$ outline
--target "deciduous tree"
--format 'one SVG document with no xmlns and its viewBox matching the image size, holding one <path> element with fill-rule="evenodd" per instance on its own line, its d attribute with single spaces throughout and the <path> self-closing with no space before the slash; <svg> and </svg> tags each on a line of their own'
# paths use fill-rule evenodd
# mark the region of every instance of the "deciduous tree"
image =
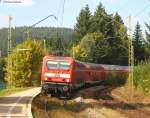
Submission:
<svg viewBox="0 0 150 118">
<path fill-rule="evenodd" d="M 44 54 L 43 47 L 42 43 L 39 41 L 31 40 L 27 40 L 21 44 L 17 45 L 17 47 L 13 50 L 11 55 L 9 56 L 7 60 L 10 61 L 7 64 L 6 69 L 7 73 L 5 78 L 9 85 L 11 85 L 15 87 L 33 86 L 39 85 L 40 83 L 40 81 L 41 65 L 42 59 Z M 21 49 L 26 49 L 24 50 L 19 50 Z"/>
</svg>

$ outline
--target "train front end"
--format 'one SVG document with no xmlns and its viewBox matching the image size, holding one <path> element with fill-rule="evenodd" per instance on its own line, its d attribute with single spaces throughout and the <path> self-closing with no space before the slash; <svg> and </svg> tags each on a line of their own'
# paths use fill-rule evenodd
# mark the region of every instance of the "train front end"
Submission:
<svg viewBox="0 0 150 118">
<path fill-rule="evenodd" d="M 43 93 L 48 94 L 60 96 L 63 96 L 70 97 L 70 96 L 72 92 L 72 84 L 73 64 L 73 59 L 70 57 L 53 57 L 47 56 L 43 58 L 42 73 L 42 80 L 41 78 L 42 91 Z"/>
</svg>

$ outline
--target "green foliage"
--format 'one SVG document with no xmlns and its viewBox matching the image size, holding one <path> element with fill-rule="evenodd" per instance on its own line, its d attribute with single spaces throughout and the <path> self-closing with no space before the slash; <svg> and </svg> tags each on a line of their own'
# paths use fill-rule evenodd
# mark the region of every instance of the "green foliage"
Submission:
<svg viewBox="0 0 150 118">
<path fill-rule="evenodd" d="M 107 14 L 104 7 L 103 6 L 101 2 L 97 7 L 96 12 L 95 10 L 94 15 L 91 15 L 90 11 L 85 9 L 82 9 L 79 15 L 76 26 L 79 26 L 78 27 L 74 29 L 77 34 L 81 36 L 77 39 L 78 40 L 77 44 L 75 40 L 75 42 L 76 47 L 74 48 L 75 52 L 75 57 L 83 61 L 88 61 L 96 63 L 115 64 L 127 65 L 128 61 L 128 43 L 127 30 L 121 18 L 117 12 L 114 16 L 111 14 Z M 88 14 L 88 18 L 84 17 L 86 16 L 82 14 L 82 12 Z M 96 36 L 99 36 L 96 34 L 101 34 L 102 36 L 101 38 Z M 99 40 L 98 42 L 100 43 L 97 43 L 96 39 L 101 39 L 101 41 Z M 82 37 L 79 33 L 83 32 L 85 33 L 82 33 Z M 88 23 L 90 27 L 86 27 Z M 77 33 L 77 29 L 79 29 L 78 31 Z M 89 33 L 93 33 L 93 35 L 91 34 Z M 87 5 L 86 8 L 88 7 Z"/>
<path fill-rule="evenodd" d="M 134 72 L 134 84 L 136 88 L 141 89 L 145 92 L 143 93 L 150 94 L 150 72 L 149 74 L 150 66 L 150 60 L 147 62 L 141 63 L 141 64 L 135 67 Z"/>
<path fill-rule="evenodd" d="M 8 83 L 8 85 L 11 85 L 15 87 L 33 86 L 35 86 L 39 85 L 40 81 L 41 65 L 42 59 L 44 55 L 43 47 L 42 42 L 33 40 L 27 40 L 21 44 L 17 45 L 17 46 L 13 51 L 11 55 L 9 56 L 7 60 L 8 60 L 6 68 L 7 73 L 6 78 L 5 78 Z M 18 49 L 29 49 L 24 51 Z M 12 63 L 12 67 L 11 65 Z"/>
<path fill-rule="evenodd" d="M 91 28 L 91 22 L 92 24 L 91 19 L 91 15 L 88 5 L 86 5 L 86 7 L 81 10 L 78 17 L 77 18 L 77 22 L 74 29 L 75 31 L 76 36 L 78 40 L 82 38 L 88 33 L 90 32 Z"/>
<path fill-rule="evenodd" d="M 0 58 L 0 82 L 4 82 L 4 80 L 5 70 L 4 70 L 6 63 L 4 58 Z"/>
<path fill-rule="evenodd" d="M 86 49 L 83 48 L 79 45 L 75 46 L 77 47 L 72 47 L 74 48 L 70 51 L 74 52 L 72 54 L 72 56 L 75 56 L 76 59 L 83 61 L 87 61 L 88 57 Z M 74 54 L 75 55 L 73 55 L 73 54 Z"/>
<path fill-rule="evenodd" d="M 84 37 L 83 38 L 80 43 L 80 44 L 75 47 L 74 50 L 75 55 L 76 59 L 84 61 L 99 63 L 104 63 L 104 61 L 107 57 L 109 53 L 109 49 L 108 44 L 104 38 L 103 34 L 101 33 L 90 33 L 92 34 L 88 34 Z"/>
<path fill-rule="evenodd" d="M 38 40 L 42 40 L 42 42 L 44 38 L 46 40 L 53 39 L 53 36 L 54 38 L 57 33 L 59 37 L 59 38 L 63 39 L 63 44 L 70 42 L 70 41 L 72 38 L 72 36 L 73 30 L 69 28 L 63 28 L 47 27 L 36 27 L 31 29 L 29 34 L 29 38 Z M 30 28 L 28 27 L 14 27 L 16 28 L 12 28 L 12 39 L 13 47 L 14 47 L 18 44 L 22 43 L 24 40 L 25 39 L 27 38 L 27 34 L 26 30 Z M 0 29 L 0 50 L 2 50 L 2 55 L 5 56 L 7 55 L 7 47 L 8 41 L 7 43 L 8 32 L 7 34 L 8 30 L 7 28 L 4 28 Z"/>
<path fill-rule="evenodd" d="M 108 41 L 106 37 L 105 39 L 104 36 L 102 33 L 90 33 L 83 37 L 83 38 L 79 44 L 79 45 L 73 48 L 74 55 L 75 53 L 75 58 L 79 60 L 84 61 L 96 63 L 105 64 L 126 64 L 127 62 L 127 50 L 125 47 L 125 49 L 119 46 L 116 45 L 119 44 L 119 40 L 118 42 L 115 46 L 115 42 L 113 46 L 110 46 Z M 125 56 L 126 58 L 122 57 Z"/>
<path fill-rule="evenodd" d="M 120 86 L 125 84 L 127 80 L 127 76 L 128 78 L 127 74 L 119 74 L 115 72 L 109 72 L 108 76 L 105 82 L 104 83 L 104 84 L 115 87 Z"/>
<path fill-rule="evenodd" d="M 147 59 L 146 58 L 145 53 L 146 55 L 144 44 L 145 46 L 145 42 L 142 34 L 141 28 L 139 23 L 137 23 L 135 27 L 135 31 L 133 35 L 133 39 L 134 51 L 135 62 L 136 64 L 143 60 Z"/>
<path fill-rule="evenodd" d="M 109 19 L 109 17 L 106 12 L 102 4 L 103 3 L 100 3 L 97 8 L 92 18 L 92 23 L 93 21 L 92 26 L 93 33 L 94 32 L 102 32 L 104 34 L 108 34 L 105 32 L 109 29 L 106 28 L 107 22 Z"/>
</svg>

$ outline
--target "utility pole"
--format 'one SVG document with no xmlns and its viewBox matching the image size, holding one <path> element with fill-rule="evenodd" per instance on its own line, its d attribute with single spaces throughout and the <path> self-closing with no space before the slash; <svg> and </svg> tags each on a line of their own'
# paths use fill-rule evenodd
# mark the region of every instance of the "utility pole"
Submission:
<svg viewBox="0 0 150 118">
<path fill-rule="evenodd" d="M 2 52 L 0 48 L 0 57 L 2 57 Z"/>
<path fill-rule="evenodd" d="M 12 28 L 11 24 L 12 18 L 13 17 L 9 16 L 9 22 L 8 35 L 8 56 L 12 50 L 12 33 L 11 26 Z"/>
<path fill-rule="evenodd" d="M 44 38 L 44 52 L 46 55 L 46 40 Z"/>
<path fill-rule="evenodd" d="M 12 50 L 12 28 L 11 24 L 12 18 L 13 17 L 9 16 L 9 21 L 8 34 L 8 64 L 9 68 L 12 68 L 12 59 L 10 58 L 10 54 Z M 12 71 L 10 74 L 10 87 L 12 87 Z"/>
<path fill-rule="evenodd" d="M 2 48 L 0 44 L 0 57 L 2 57 Z M 0 41 L 1 43 L 1 38 Z"/>
<path fill-rule="evenodd" d="M 132 35 L 131 30 L 131 16 L 129 16 L 129 33 L 128 31 L 129 35 L 129 41 L 128 39 L 129 43 L 128 41 L 129 45 L 129 48 L 128 57 L 129 55 L 128 59 L 129 73 L 128 79 L 129 85 L 129 89 L 131 92 L 130 96 L 130 100 L 132 100 L 133 95 L 133 91 L 134 87 L 133 89 L 133 84 L 134 74 L 133 76 L 134 68 L 134 51 L 133 44 L 131 36 Z"/>
</svg>

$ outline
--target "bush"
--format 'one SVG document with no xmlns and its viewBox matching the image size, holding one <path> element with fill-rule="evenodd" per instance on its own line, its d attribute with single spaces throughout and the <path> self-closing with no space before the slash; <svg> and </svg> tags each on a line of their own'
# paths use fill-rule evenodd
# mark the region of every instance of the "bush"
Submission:
<svg viewBox="0 0 150 118">
<path fill-rule="evenodd" d="M 113 86 L 115 87 L 120 86 L 125 84 L 127 80 L 128 74 L 122 74 L 114 72 L 109 72 L 105 82 L 106 85 Z"/>
<path fill-rule="evenodd" d="M 44 52 L 42 42 L 37 41 L 33 40 L 26 40 L 24 43 L 20 44 L 13 50 L 11 55 L 8 57 L 9 63 L 7 61 L 7 64 L 6 69 L 7 73 L 5 78 L 8 84 L 14 87 L 21 87 L 32 86 L 36 86 L 40 84 L 41 70 L 41 65 L 42 59 L 44 55 Z M 30 49 L 28 50 L 17 50 L 19 49 Z"/>
<path fill-rule="evenodd" d="M 5 70 L 4 70 L 6 63 L 4 58 L 0 58 L 0 82 L 4 82 Z"/>
<path fill-rule="evenodd" d="M 150 69 L 150 59 L 147 63 L 143 63 L 139 64 L 136 68 L 135 66 L 134 73 L 134 84 L 136 88 L 141 89 L 143 90 L 145 94 L 150 94 L 150 71 L 149 73 Z"/>
</svg>

